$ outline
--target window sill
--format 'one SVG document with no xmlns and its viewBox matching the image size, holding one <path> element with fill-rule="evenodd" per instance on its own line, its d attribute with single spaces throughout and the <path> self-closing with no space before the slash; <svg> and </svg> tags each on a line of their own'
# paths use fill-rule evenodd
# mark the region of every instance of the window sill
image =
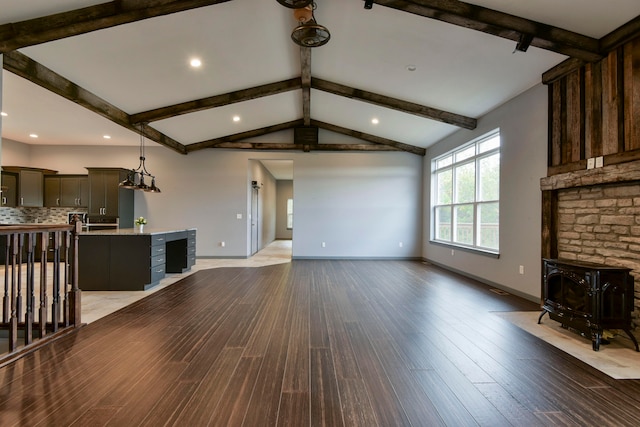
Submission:
<svg viewBox="0 0 640 427">
<path fill-rule="evenodd" d="M 488 250 L 484 250 L 479 248 L 474 248 L 465 246 L 457 245 L 445 242 L 430 240 L 429 243 L 435 245 L 449 248 L 453 250 L 459 250 L 476 254 L 489 257 L 498 259 L 500 256 L 499 252 L 493 252 Z"/>
</svg>

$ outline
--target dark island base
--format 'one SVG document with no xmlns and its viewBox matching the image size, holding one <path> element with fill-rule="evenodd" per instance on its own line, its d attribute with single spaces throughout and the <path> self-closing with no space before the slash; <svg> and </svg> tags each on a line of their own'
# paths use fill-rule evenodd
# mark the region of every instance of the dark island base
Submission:
<svg viewBox="0 0 640 427">
<path fill-rule="evenodd" d="M 79 264 L 79 286 L 81 290 L 88 291 L 92 290 L 127 291 L 147 290 L 155 286 L 164 278 L 166 273 L 182 273 L 188 271 L 195 263 L 195 247 L 196 229 L 173 231 L 153 231 L 149 233 L 139 233 L 132 229 L 119 229 L 82 233 L 80 237 Z"/>
</svg>

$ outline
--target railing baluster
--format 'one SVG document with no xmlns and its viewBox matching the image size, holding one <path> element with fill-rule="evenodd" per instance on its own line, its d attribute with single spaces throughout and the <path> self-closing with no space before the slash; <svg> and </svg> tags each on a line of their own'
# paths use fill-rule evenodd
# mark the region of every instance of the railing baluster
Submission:
<svg viewBox="0 0 640 427">
<path fill-rule="evenodd" d="M 59 302 L 60 298 L 60 232 L 58 231 L 53 232 L 53 281 L 52 298 L 51 315 L 52 331 L 56 332 L 58 331 L 60 316 L 60 306 Z"/>
<path fill-rule="evenodd" d="M 40 294 L 39 324 L 40 339 L 46 335 L 47 311 L 47 305 L 48 301 L 47 294 L 47 257 L 48 237 L 48 233 L 40 232 L 41 246 L 41 251 Z"/>
<path fill-rule="evenodd" d="M 5 265 L 4 284 L 3 303 L 2 316 L 2 320 L 3 324 L 9 324 L 10 306 L 9 286 L 10 284 L 10 272 L 11 240 L 11 235 L 7 235 L 5 238 L 5 259 L 4 263 Z"/>
<path fill-rule="evenodd" d="M 11 310 L 9 322 L 9 350 L 14 352 L 17 348 L 18 340 L 18 320 L 16 316 L 17 309 L 16 304 L 17 297 L 17 292 L 16 288 L 18 280 L 17 279 L 20 273 L 17 263 L 17 255 L 19 247 L 19 234 L 17 233 L 12 236 L 12 243 L 11 254 L 12 258 L 11 263 L 11 283 L 10 285 L 11 289 L 10 293 L 11 299 Z"/>
<path fill-rule="evenodd" d="M 27 282 L 26 297 L 25 328 L 25 345 L 31 344 L 33 341 L 34 307 L 35 309 L 35 276 L 34 268 L 35 258 L 34 254 L 35 240 L 35 233 L 28 233 L 27 252 Z"/>
<path fill-rule="evenodd" d="M 71 233 L 67 230 L 64 235 L 65 236 L 64 251 L 64 261 L 65 265 L 64 272 L 63 295 L 64 295 L 63 306 L 63 318 L 64 326 L 67 327 L 70 325 L 69 310 L 69 301 L 70 279 L 70 266 L 69 257 L 70 239 Z"/>
<path fill-rule="evenodd" d="M 17 320 L 22 318 L 22 275 L 23 259 L 22 259 L 24 243 L 25 235 L 24 233 L 20 233 L 18 236 L 17 260 L 18 270 L 17 281 L 17 285 L 16 305 L 17 307 L 16 316 Z"/>
<path fill-rule="evenodd" d="M 74 225 L 73 236 L 72 265 L 73 269 L 72 271 L 71 290 L 69 294 L 70 298 L 70 308 L 71 324 L 76 327 L 81 326 L 81 292 L 78 286 L 78 275 L 79 253 L 79 233 L 81 232 L 82 226 L 81 221 L 77 220 Z"/>
</svg>

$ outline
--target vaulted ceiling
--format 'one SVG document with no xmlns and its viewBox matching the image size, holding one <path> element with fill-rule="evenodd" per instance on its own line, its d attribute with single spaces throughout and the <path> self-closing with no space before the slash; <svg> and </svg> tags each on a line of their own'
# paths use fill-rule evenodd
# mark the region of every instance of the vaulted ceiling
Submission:
<svg viewBox="0 0 640 427">
<path fill-rule="evenodd" d="M 0 17 L 0 50 L 3 54 L 2 137 L 29 144 L 74 145 L 138 145 L 140 128 L 147 138 L 184 155 L 203 149 L 320 150 L 399 150 L 422 155 L 427 147 L 459 129 L 474 129 L 480 116 L 540 82 L 549 69 L 559 74 L 583 62 L 600 60 L 604 52 L 639 31 L 640 3 L 636 0 L 578 0 L 518 2 L 507 0 L 476 0 L 464 3 L 456 0 L 374 0 L 372 9 L 365 9 L 363 0 L 316 0 L 315 19 L 332 33 L 327 45 L 311 48 L 297 46 L 289 36 L 297 24 L 292 11 L 273 0 L 124 0 L 111 2 L 84 0 L 11 0 L 3 2 Z M 308 127 L 320 129 L 317 143 L 295 139 L 293 130 Z M 189 61 L 197 56 L 203 64 L 198 68 L 190 68 Z"/>
</svg>

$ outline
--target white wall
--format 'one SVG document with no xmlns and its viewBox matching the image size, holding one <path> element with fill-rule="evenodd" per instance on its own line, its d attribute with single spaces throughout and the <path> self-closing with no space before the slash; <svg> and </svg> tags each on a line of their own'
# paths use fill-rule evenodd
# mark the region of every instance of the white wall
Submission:
<svg viewBox="0 0 640 427">
<path fill-rule="evenodd" d="M 431 261 L 534 300 L 540 298 L 541 246 L 541 203 L 540 178 L 546 176 L 547 164 L 547 88 L 540 84 L 491 112 L 479 120 L 477 129 L 460 131 L 429 148 L 424 160 L 425 182 L 425 215 L 423 253 L 424 258 Z M 430 193 L 430 165 L 433 158 L 496 128 L 500 128 L 501 134 L 500 243 L 500 257 L 496 259 L 475 253 L 457 250 L 452 257 L 450 248 L 429 243 L 431 218 L 429 209 Z M 525 275 L 519 275 L 519 265 L 524 265 Z"/>
<path fill-rule="evenodd" d="M 250 161 L 258 159 L 294 160 L 294 175 L 295 223 L 293 249 L 293 257 L 416 258 L 421 257 L 422 217 L 422 157 L 406 153 L 327 153 L 295 153 L 218 150 L 203 150 L 184 156 L 161 146 L 146 146 L 146 168 L 157 177 L 157 184 L 163 192 L 159 194 L 136 192 L 134 215 L 148 217 L 150 227 L 194 227 L 198 228 L 197 257 L 246 257 L 249 253 L 250 178 L 257 172 L 250 167 Z M 85 167 L 137 167 L 139 147 L 30 146 L 27 166 L 53 169 L 63 173 L 87 173 Z M 18 157 L 25 144 L 14 144 L 13 149 L 3 150 L 3 159 Z M 275 195 L 275 181 L 262 192 Z M 321 248 L 321 241 L 326 241 L 326 248 Z M 265 239 L 275 239 L 274 233 Z M 225 248 L 219 245 L 225 240 Z"/>
<path fill-rule="evenodd" d="M 294 171 L 294 219 L 293 240 L 294 256 L 302 258 L 393 258 L 420 257 L 422 218 L 422 157 L 406 153 L 345 153 L 337 155 L 326 153 L 310 153 L 296 157 Z"/>
</svg>

